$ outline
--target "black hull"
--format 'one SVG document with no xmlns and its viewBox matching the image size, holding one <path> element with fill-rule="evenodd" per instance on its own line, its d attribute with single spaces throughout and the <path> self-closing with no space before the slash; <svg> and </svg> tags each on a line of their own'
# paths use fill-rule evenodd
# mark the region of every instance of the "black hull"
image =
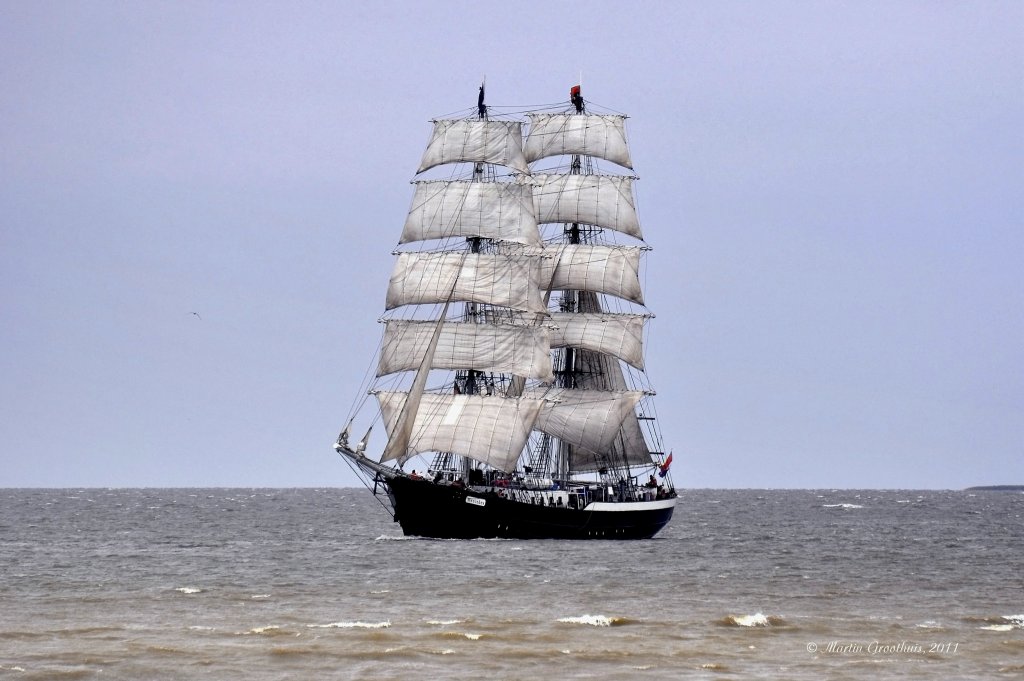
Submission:
<svg viewBox="0 0 1024 681">
<path fill-rule="evenodd" d="M 386 482 L 395 512 L 395 521 L 399 522 L 405 535 L 450 539 L 493 538 L 537 539 L 643 539 L 652 537 L 671 520 L 675 499 L 617 504 L 599 504 L 582 509 L 534 505 L 511 500 L 490 492 L 477 492 L 460 487 L 403 477 L 393 477 Z"/>
</svg>

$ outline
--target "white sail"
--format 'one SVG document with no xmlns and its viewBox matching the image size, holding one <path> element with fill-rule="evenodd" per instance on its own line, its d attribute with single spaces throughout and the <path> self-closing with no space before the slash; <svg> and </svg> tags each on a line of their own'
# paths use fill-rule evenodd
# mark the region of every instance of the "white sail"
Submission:
<svg viewBox="0 0 1024 681">
<path fill-rule="evenodd" d="M 512 374 L 549 382 L 553 380 L 550 352 L 550 330 L 544 326 L 530 326 L 510 324 L 487 324 L 443 322 L 431 365 L 435 369 L 465 369 Z M 416 369 L 434 334 L 437 321 L 387 320 L 377 373 L 378 377 L 396 372 Z"/>
<path fill-rule="evenodd" d="M 626 416 L 608 451 L 598 454 L 577 449 L 571 453 L 570 468 L 575 471 L 594 471 L 611 464 L 617 465 L 626 464 L 633 466 L 649 465 L 653 459 L 636 414 L 631 413 Z M 577 386 L 582 389 L 624 391 L 628 389 L 621 363 L 610 355 L 580 349 L 575 354 L 576 375 Z M 592 293 L 581 293 L 579 297 L 580 309 L 586 314 L 600 311 L 600 302 L 597 295 Z"/>
<path fill-rule="evenodd" d="M 546 288 L 550 290 L 578 290 L 612 295 L 643 305 L 643 294 L 639 279 L 639 260 L 643 247 L 607 246 L 583 244 L 562 244 L 544 247 L 544 253 L 554 256 L 549 260 L 542 260 L 543 273 L 542 281 L 547 282 Z"/>
<path fill-rule="evenodd" d="M 521 122 L 468 119 L 433 121 L 434 128 L 417 173 L 439 165 L 460 162 L 481 162 L 501 165 L 522 173 L 530 173 L 523 154 Z"/>
<path fill-rule="evenodd" d="M 546 258 L 528 254 L 516 255 L 451 252 L 406 252 L 399 255 L 390 280 L 386 301 L 386 309 L 393 309 L 402 305 L 440 303 L 449 301 L 476 302 L 535 312 L 544 312 L 546 307 L 540 292 L 541 264 Z"/>
<path fill-rule="evenodd" d="M 617 357 L 640 370 L 644 370 L 644 360 L 642 342 L 643 326 L 648 315 L 599 313 L 575 313 L 553 312 L 551 316 L 551 327 L 550 342 L 552 348 L 570 347 L 586 349 Z"/>
<path fill-rule="evenodd" d="M 392 459 L 407 451 L 414 424 L 429 373 L 432 360 L 440 335 L 442 326 L 441 322 L 435 322 L 433 331 L 427 347 L 421 358 L 408 395 L 408 399 L 404 401 L 403 408 L 396 414 L 389 430 L 389 439 L 381 458 L 382 461 Z M 450 302 L 445 302 L 442 309 L 439 320 L 446 317 Z"/>
<path fill-rule="evenodd" d="M 576 154 L 598 157 L 631 169 L 632 165 L 625 134 L 625 116 L 618 115 L 562 114 L 529 114 L 530 122 L 529 133 L 523 148 L 527 163 L 551 156 Z"/>
<path fill-rule="evenodd" d="M 633 413 L 634 408 L 643 395 L 641 391 L 572 390 L 561 388 L 532 391 L 530 397 L 544 397 L 544 403 L 534 428 L 557 438 L 563 442 L 596 454 L 608 456 L 624 420 Z"/>
<path fill-rule="evenodd" d="M 632 187 L 634 178 L 626 176 L 564 174 L 566 175 L 535 175 L 525 180 L 534 186 L 534 198 L 536 206 L 536 215 L 538 223 L 582 223 L 610 229 L 641 239 L 642 235 L 636 210 Z"/>
<path fill-rule="evenodd" d="M 422 396 L 406 451 L 397 453 L 389 458 L 403 462 L 415 454 L 427 452 L 449 452 L 469 457 L 504 471 L 513 471 L 541 409 L 543 400 L 527 398 L 508 398 L 475 394 L 471 395 L 459 395 L 426 393 Z M 381 407 L 386 428 L 390 436 L 407 397 L 405 392 L 377 392 L 377 397 Z"/>
<path fill-rule="evenodd" d="M 540 240 L 530 187 L 519 183 L 496 182 L 440 181 L 417 182 L 411 208 L 406 220 L 400 243 L 455 237 L 480 237 L 539 246 Z"/>
</svg>

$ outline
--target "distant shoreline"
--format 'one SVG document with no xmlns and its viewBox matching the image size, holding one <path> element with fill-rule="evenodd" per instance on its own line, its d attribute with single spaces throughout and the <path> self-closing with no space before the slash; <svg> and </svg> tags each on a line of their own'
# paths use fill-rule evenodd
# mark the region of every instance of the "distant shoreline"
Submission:
<svg viewBox="0 0 1024 681">
<path fill-rule="evenodd" d="M 994 485 L 992 486 L 978 486 L 966 488 L 966 491 L 995 491 L 999 492 L 1004 491 L 1024 491 L 1024 485 Z"/>
</svg>

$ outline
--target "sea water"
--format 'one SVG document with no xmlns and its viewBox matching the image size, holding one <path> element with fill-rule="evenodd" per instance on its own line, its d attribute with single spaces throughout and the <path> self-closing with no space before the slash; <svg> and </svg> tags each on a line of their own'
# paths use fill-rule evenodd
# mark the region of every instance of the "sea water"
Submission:
<svg viewBox="0 0 1024 681">
<path fill-rule="evenodd" d="M 363 489 L 75 489 L 71 490 L 0 490 L 0 677 L 16 679 L 548 679 L 1020 679 L 1024 672 L 1024 495 L 1010 492 L 804 490 L 795 491 L 699 490 L 683 491 L 672 523 L 653 541 L 446 541 L 405 538 L 375 498 Z"/>
</svg>

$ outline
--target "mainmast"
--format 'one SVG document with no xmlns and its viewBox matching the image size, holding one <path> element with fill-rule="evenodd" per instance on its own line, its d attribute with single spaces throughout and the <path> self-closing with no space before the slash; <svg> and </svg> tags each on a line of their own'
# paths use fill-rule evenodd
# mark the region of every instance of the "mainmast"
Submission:
<svg viewBox="0 0 1024 681">
<path fill-rule="evenodd" d="M 569 89 L 570 108 L 567 113 L 530 115 L 530 131 L 525 150 L 527 161 L 562 155 L 569 161 L 561 173 L 534 171 L 539 222 L 556 222 L 551 217 L 562 217 L 561 244 L 548 247 L 558 260 L 552 288 L 560 291 L 553 321 L 563 328 L 593 324 L 594 332 L 608 324 L 630 324 L 640 342 L 638 329 L 648 314 L 613 314 L 605 295 L 643 305 L 643 296 L 639 284 L 639 256 L 646 246 L 620 246 L 602 237 L 605 227 L 643 241 L 635 211 L 631 175 L 599 174 L 595 166 L 595 157 L 632 169 L 623 115 L 590 115 L 580 84 Z M 620 414 L 617 424 L 602 441 L 553 438 L 551 467 L 565 479 L 578 472 L 599 471 L 607 482 L 631 479 L 633 468 L 651 465 L 651 454 L 633 409 L 645 390 L 632 388 L 619 359 L 641 370 L 642 358 L 627 359 L 624 346 L 614 348 L 596 343 L 589 332 L 565 342 L 554 342 L 553 365 L 560 399 L 602 402 L 608 406 L 607 415 Z"/>
<path fill-rule="evenodd" d="M 576 348 L 568 346 L 559 351 L 562 357 L 556 359 L 553 363 L 561 387 L 569 389 L 577 389 L 579 372 Z M 572 467 L 573 446 L 559 439 L 556 451 L 556 467 L 561 477 L 568 477 Z M 567 290 L 562 292 L 560 299 L 559 310 L 564 313 L 580 313 L 580 291 Z M 580 222 L 570 222 L 563 227 L 564 238 L 567 243 L 575 245 L 583 243 Z M 570 88 L 570 101 L 578 115 L 584 115 L 586 111 L 584 100 L 581 93 L 581 83 Z M 583 175 L 583 162 L 585 158 L 588 173 L 592 172 L 592 164 L 589 157 L 572 154 L 569 175 Z"/>
</svg>

